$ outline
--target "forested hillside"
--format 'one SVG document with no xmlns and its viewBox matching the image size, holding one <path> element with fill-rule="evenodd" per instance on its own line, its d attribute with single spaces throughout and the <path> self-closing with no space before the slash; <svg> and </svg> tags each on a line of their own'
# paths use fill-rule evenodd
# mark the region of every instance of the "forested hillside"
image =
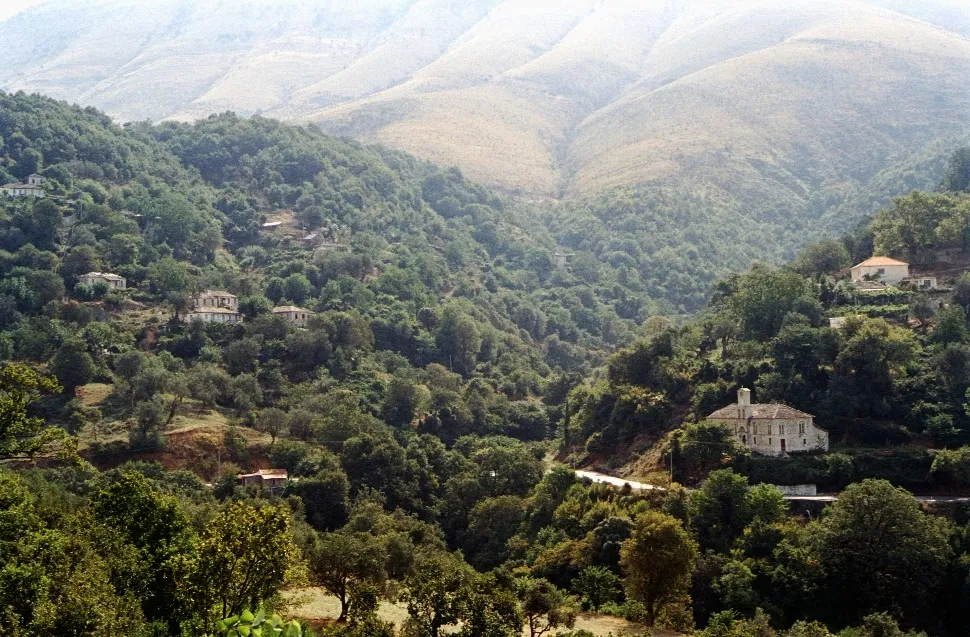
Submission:
<svg viewBox="0 0 970 637">
<path fill-rule="evenodd" d="M 760 481 L 788 484 L 816 483 L 835 490 L 861 478 L 879 476 L 917 490 L 962 489 L 970 484 L 960 467 L 970 443 L 970 339 L 967 318 L 970 307 L 970 186 L 970 151 L 962 148 L 946 160 L 937 192 L 916 191 L 899 198 L 851 234 L 806 246 L 789 264 L 778 268 L 760 264 L 717 282 L 710 304 L 696 318 L 678 327 L 658 318 L 645 327 L 650 334 L 612 356 L 605 366 L 570 394 L 571 426 L 566 445 L 582 457 L 618 468 L 632 461 L 636 470 L 666 469 L 673 453 L 676 479 L 683 482 L 702 479 L 711 468 L 725 462 Z M 787 460 L 753 458 L 722 429 L 705 421 L 709 414 L 734 402 L 737 388 L 752 388 L 758 403 L 782 403 L 814 415 L 840 452 Z M 860 287 L 850 280 L 848 267 L 875 254 L 905 260 L 913 277 L 932 277 L 932 287 L 921 289 L 912 284 Z M 637 460 L 638 453 L 652 447 L 656 453 Z M 893 452 L 873 451 L 873 447 L 893 447 Z"/>
<path fill-rule="evenodd" d="M 713 637 L 912 637 L 965 635 L 969 583 L 967 510 L 925 511 L 899 486 L 959 489 L 969 486 L 970 279 L 950 271 L 965 268 L 970 219 L 970 151 L 960 151 L 946 164 L 940 190 L 902 197 L 850 236 L 810 246 L 790 265 L 720 277 L 749 259 L 693 227 L 711 201 L 699 194 L 620 192 L 564 211 L 510 202 L 452 170 L 260 117 L 214 116 L 193 124 L 115 125 L 105 115 L 38 96 L 0 94 L 0 180 L 13 190 L 33 181 L 43 196 L 4 196 L 0 210 L 0 637 L 181 637 L 259 635 L 357 637 L 606 636 L 599 619 L 628 629 L 649 626 Z M 703 420 L 744 384 L 760 397 L 811 410 L 831 432 L 834 450 L 785 458 L 753 458 L 723 426 Z M 933 270 L 942 254 L 941 289 L 928 295 L 891 287 L 863 298 L 839 272 L 876 250 Z M 582 480 L 555 459 L 648 471 L 675 464 L 663 488 L 636 492 Z M 792 514 L 775 484 L 805 481 L 845 491 L 819 520 Z M 240 323 L 212 322 L 201 299 L 237 298 Z M 659 315 L 701 308 L 713 283 L 711 307 L 683 325 Z M 738 233 L 757 232 L 729 214 L 718 222 Z M 305 599 L 325 595 L 335 611 L 323 614 Z M 657 219 L 644 227 L 635 221 L 643 211 Z M 826 319 L 846 316 L 837 330 Z"/>
</svg>

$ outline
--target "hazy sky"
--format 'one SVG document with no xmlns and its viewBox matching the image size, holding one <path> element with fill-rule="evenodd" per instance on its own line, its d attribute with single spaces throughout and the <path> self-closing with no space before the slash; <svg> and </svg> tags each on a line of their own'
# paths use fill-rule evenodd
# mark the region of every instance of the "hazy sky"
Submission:
<svg viewBox="0 0 970 637">
<path fill-rule="evenodd" d="M 36 4 L 40 4 L 43 0 L 0 0 L 0 21 L 4 20 L 23 9 Z"/>
</svg>

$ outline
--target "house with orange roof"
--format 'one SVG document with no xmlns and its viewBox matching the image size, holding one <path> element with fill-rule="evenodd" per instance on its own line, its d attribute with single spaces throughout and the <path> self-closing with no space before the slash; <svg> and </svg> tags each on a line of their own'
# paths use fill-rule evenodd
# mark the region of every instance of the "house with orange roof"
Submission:
<svg viewBox="0 0 970 637">
<path fill-rule="evenodd" d="M 887 285 L 897 285 L 910 277 L 910 267 L 908 263 L 884 256 L 874 256 L 850 268 L 853 282 L 858 283 L 868 281 L 875 281 Z"/>
</svg>

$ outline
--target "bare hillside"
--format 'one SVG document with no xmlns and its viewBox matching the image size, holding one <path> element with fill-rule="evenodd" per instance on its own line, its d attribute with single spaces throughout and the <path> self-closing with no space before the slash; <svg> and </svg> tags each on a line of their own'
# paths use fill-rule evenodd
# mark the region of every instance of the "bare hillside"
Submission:
<svg viewBox="0 0 970 637">
<path fill-rule="evenodd" d="M 658 183 L 712 187 L 764 214 L 809 211 L 819 214 L 858 192 L 881 168 L 906 162 L 933 141 L 964 136 L 970 127 L 970 7 L 956 0 L 790 0 L 783 3 L 760 0 L 333 0 L 323 3 L 306 0 L 52 0 L 0 24 L 5 53 L 0 63 L 0 88 L 41 92 L 101 108 L 122 119 L 192 119 L 228 109 L 317 123 L 330 132 L 401 148 L 440 163 L 458 165 L 474 178 L 519 193 L 542 196 L 580 196 L 619 185 Z"/>
</svg>

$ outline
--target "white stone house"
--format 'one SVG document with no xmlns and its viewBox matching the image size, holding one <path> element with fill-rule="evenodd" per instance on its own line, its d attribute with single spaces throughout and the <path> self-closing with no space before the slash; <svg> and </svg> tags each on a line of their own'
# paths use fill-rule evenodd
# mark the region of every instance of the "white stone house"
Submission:
<svg viewBox="0 0 970 637">
<path fill-rule="evenodd" d="M 119 275 L 111 273 L 99 272 L 90 272 L 79 276 L 79 281 L 87 286 L 92 287 L 98 283 L 104 283 L 112 289 L 118 290 L 122 290 L 126 289 L 126 279 Z"/>
<path fill-rule="evenodd" d="M 282 316 L 292 323 L 300 327 L 305 327 L 308 320 L 314 313 L 306 309 L 295 306 L 281 306 L 276 307 L 272 310 L 273 314 Z"/>
<path fill-rule="evenodd" d="M 731 405 L 718 410 L 708 416 L 707 420 L 722 422 L 730 427 L 737 440 L 755 452 L 763 455 L 778 456 L 791 452 L 802 451 L 829 450 L 829 433 L 814 424 L 814 416 L 782 404 L 751 404 L 751 390 L 743 388 L 738 391 L 738 401 L 736 405 Z"/>
<path fill-rule="evenodd" d="M 46 193 L 42 185 L 27 183 L 11 183 L 0 187 L 0 191 L 4 192 L 9 197 L 29 197 L 44 198 Z M 45 178 L 37 176 L 42 180 Z"/>
<path fill-rule="evenodd" d="M 889 285 L 897 285 L 910 276 L 910 267 L 908 263 L 883 256 L 874 256 L 856 265 L 851 268 L 852 282 L 877 281 Z"/>
<path fill-rule="evenodd" d="M 188 322 L 199 320 L 208 323 L 217 323 L 236 324 L 241 322 L 242 318 L 239 312 L 225 307 L 209 307 L 207 308 L 198 308 L 185 315 L 185 320 Z"/>
<path fill-rule="evenodd" d="M 38 174 L 35 173 L 28 176 L 26 180 L 26 184 L 31 186 L 42 187 L 46 184 L 46 178 Z"/>
<path fill-rule="evenodd" d="M 204 310 L 214 308 L 222 308 L 234 311 L 238 311 L 238 300 L 237 296 L 225 291 L 217 290 L 206 290 L 194 296 L 193 303 L 195 310 Z"/>
</svg>

